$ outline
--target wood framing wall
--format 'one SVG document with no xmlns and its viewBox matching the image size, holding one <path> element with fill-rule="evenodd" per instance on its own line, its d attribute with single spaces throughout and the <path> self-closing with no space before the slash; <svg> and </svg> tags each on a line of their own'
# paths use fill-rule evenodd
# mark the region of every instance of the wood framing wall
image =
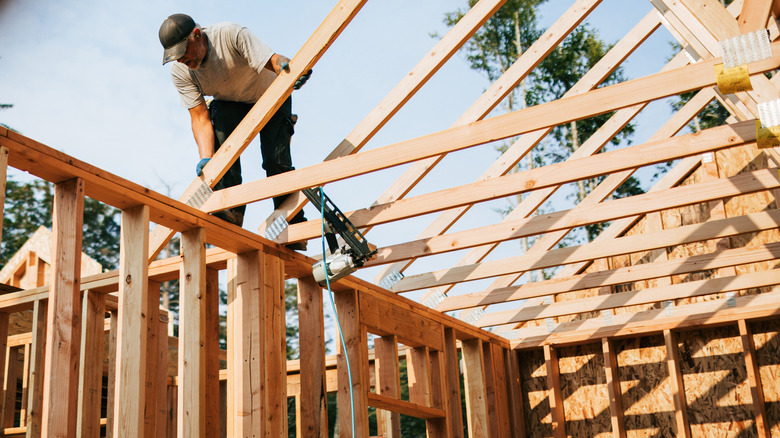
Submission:
<svg viewBox="0 0 780 438">
<path fill-rule="evenodd" d="M 0 126 L 0 172 L 11 166 L 56 184 L 50 267 L 31 250 L 8 269 L 12 290 L 0 294 L 1 431 L 7 436 L 271 436 L 288 437 L 288 399 L 294 399 L 297 436 L 326 436 L 331 426 L 342 436 L 401 436 L 401 415 L 422 419 L 430 437 L 509 437 L 780 436 L 780 148 L 758 144 L 766 139 L 760 108 L 777 100 L 780 60 L 778 9 L 770 0 L 736 0 L 726 9 L 716 0 L 643 1 L 649 11 L 562 99 L 486 118 L 601 2 L 577 0 L 448 129 L 363 151 L 376 132 L 456 53 L 505 2 L 480 0 L 321 163 L 217 192 L 203 202 L 192 202 L 219 179 L 288 96 L 298 75 L 312 67 L 363 6 L 365 0 L 341 0 L 212 160 L 177 201 L 110 174 Z M 322 288 L 310 277 L 313 260 L 282 245 L 317 238 L 322 227 L 318 219 L 290 226 L 274 241 L 214 218 L 208 213 L 289 193 L 288 200 L 267 218 L 259 233 L 279 217 L 290 218 L 307 203 L 299 190 L 408 163 L 400 179 L 348 217 L 367 233 L 382 225 L 433 214 L 432 223 L 416 237 L 404 236 L 381 247 L 366 267 L 378 267 L 374 283 L 349 276 L 332 285 L 343 336 L 335 345 L 336 356 L 326 356 Z M 81 262 L 81 213 L 85 195 L 123 210 L 119 271 L 89 275 Z M 417 184 L 450 154 L 509 138 L 517 139 L 475 182 L 454 178 L 451 187 L 422 194 Z M 714 71 L 723 60 L 719 41 L 764 29 L 774 54 L 748 63 L 750 90 L 724 94 Z M 512 171 L 555 127 L 602 114 L 610 118 L 565 161 L 520 172 Z M 658 72 L 610 86 L 601 83 L 657 30 L 664 27 L 684 48 Z M 693 96 L 644 142 L 604 151 L 604 146 L 653 101 L 684 93 Z M 457 222 L 478 203 L 520 194 L 523 200 L 503 219 L 463 231 Z M 297 281 L 300 361 L 285 361 L 284 283 L 289 279 Z M 643 194 L 612 200 L 617 188 L 644 167 L 673 161 L 674 165 Z M 571 209 L 540 213 L 547 200 L 568 184 L 599 177 L 601 182 Z M 181 286 L 179 338 L 168 337 L 168 315 L 157 307 L 161 283 L 176 278 Z M 685 128 L 713 101 L 731 113 L 726 123 L 693 133 Z M 218 277 L 223 270 L 228 281 L 227 351 L 218 348 Z M 558 245 L 573 229 L 594 224 L 606 224 L 595 240 L 576 245 Z M 537 238 L 528 251 L 505 258 L 493 257 L 497 246 L 526 237 Z M 154 260 L 173 234 L 181 232 L 181 255 Z M 461 259 L 433 272 L 420 264 L 457 250 Z M 328 393 L 335 393 L 339 416 L 329 425 Z M 527 273 L 544 271 L 551 277 L 529 282 Z M 401 383 L 401 365 L 408 371 L 405 387 Z"/>
</svg>

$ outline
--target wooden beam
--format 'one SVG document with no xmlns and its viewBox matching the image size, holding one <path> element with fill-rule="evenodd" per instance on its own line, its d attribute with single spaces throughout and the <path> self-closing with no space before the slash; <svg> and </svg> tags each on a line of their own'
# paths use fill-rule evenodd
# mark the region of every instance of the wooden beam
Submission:
<svg viewBox="0 0 780 438">
<path fill-rule="evenodd" d="M 743 6 L 738 21 L 740 33 L 746 33 L 753 32 L 766 27 L 767 22 L 770 15 L 772 5 L 771 1 L 763 0 L 743 0 Z"/>
<path fill-rule="evenodd" d="M 747 373 L 750 386 L 753 409 L 757 430 L 759 438 L 767 438 L 771 437 L 771 429 L 766 409 L 759 367 L 754 344 L 753 334 L 749 324 L 745 319 L 739 319 L 738 324 Z"/>
<path fill-rule="evenodd" d="M 300 76 L 312 68 L 365 3 L 366 0 L 340 0 L 289 63 L 289 71 L 279 76 L 268 88 L 212 158 L 208 165 L 204 167 L 202 176 L 194 179 L 179 199 L 185 202 L 204 185 L 212 187 L 216 184 L 282 104 L 290 96 L 294 84 Z M 152 232 L 149 259 L 153 261 L 175 232 L 159 225 Z"/>
<path fill-rule="evenodd" d="M 206 437 L 206 396 L 206 339 L 206 305 L 205 301 L 206 289 L 205 245 L 205 230 L 200 227 L 181 233 L 181 244 L 182 264 L 180 284 L 180 309 L 178 369 L 178 436 L 197 437 Z"/>
<path fill-rule="evenodd" d="M 360 323 L 360 315 L 359 296 L 357 291 L 335 293 L 335 302 L 337 310 L 337 319 L 343 333 L 344 342 L 338 341 L 338 418 L 340 435 L 356 437 L 369 437 L 367 409 L 368 405 L 367 396 L 369 384 L 367 369 L 367 335 Z M 354 406 L 354 431 L 351 419 L 351 406 Z M 351 374 L 351 389 L 350 386 L 350 374 L 347 367 L 347 355 Z"/>
<path fill-rule="evenodd" d="M 117 334 L 116 377 L 114 412 L 114 436 L 119 437 L 139 433 L 144 430 L 144 417 L 145 413 L 148 334 L 148 267 L 145 257 L 148 252 L 149 207 L 139 206 L 122 211 L 121 243 L 120 250 L 120 277 L 124 280 L 120 283 L 119 298 L 119 318 Z"/>
<path fill-rule="evenodd" d="M 451 433 L 453 438 L 463 438 L 463 432 L 462 403 L 461 399 L 460 384 L 461 375 L 455 334 L 453 328 L 444 328 L 444 354 L 445 376 L 447 380 L 447 386 L 448 392 L 444 395 L 448 398 L 447 407 L 447 419 L 451 426 Z"/>
<path fill-rule="evenodd" d="M 205 342 L 205 371 L 206 379 L 204 383 L 206 395 L 206 425 L 206 436 L 220 436 L 220 390 L 219 373 L 220 369 L 219 358 L 219 271 L 206 267 L 206 281 L 205 296 L 203 302 L 205 306 L 204 334 Z"/>
<path fill-rule="evenodd" d="M 483 118 L 487 113 L 484 109 L 492 109 L 498 102 L 497 97 L 503 99 L 508 92 L 516 87 L 520 79 L 508 86 L 504 84 L 517 76 L 524 77 L 529 70 L 522 69 L 523 61 L 529 53 L 542 53 L 535 46 L 551 42 L 553 47 L 560 42 L 556 36 L 561 38 L 570 32 L 578 21 L 586 16 L 584 12 L 576 9 L 579 5 L 575 4 L 548 30 L 548 34 L 538 39 L 524 55 L 483 94 L 459 120 L 459 122 L 470 122 Z M 656 14 L 649 14 L 587 72 L 565 95 L 572 95 L 586 92 L 600 83 L 646 38 L 661 24 Z M 503 175 L 511 169 L 518 160 L 534 147 L 550 132 L 551 127 L 526 134 L 508 149 L 499 160 L 480 176 L 479 180 Z M 396 183 L 377 200 L 376 205 L 393 201 L 407 194 L 411 187 L 434 167 L 444 156 L 439 156 L 414 163 Z M 419 237 L 428 237 L 442 233 L 461 217 L 469 207 L 465 206 L 442 214 L 421 233 Z M 388 268 L 377 275 L 380 279 L 394 270 L 403 271 L 406 267 L 399 264 Z M 632 112 L 641 110 L 642 104 L 629 109 L 621 110 L 622 116 Z M 616 120 L 621 117 L 612 117 L 610 121 Z M 544 57 L 549 52 L 543 52 Z"/>
<path fill-rule="evenodd" d="M 107 438 L 114 437 L 114 432 L 115 416 L 114 418 L 116 396 L 116 392 L 117 358 L 118 351 L 117 344 L 117 339 L 119 323 L 119 319 L 118 310 L 112 310 L 110 313 L 110 323 L 108 345 L 108 356 L 109 360 L 107 390 L 107 403 L 106 434 Z"/>
<path fill-rule="evenodd" d="M 417 257 L 433 255 L 482 245 L 495 243 L 562 230 L 570 230 L 575 227 L 606 222 L 622 218 L 726 198 L 780 187 L 780 180 L 776 172 L 766 169 L 755 172 L 742 174 L 731 177 L 618 199 L 603 203 L 576 207 L 572 209 L 532 216 L 525 218 L 448 234 L 379 248 L 376 260 L 372 260 L 370 265 L 383 264 Z M 724 215 L 712 219 L 723 219 Z"/>
<path fill-rule="evenodd" d="M 499 436 L 504 437 L 509 436 L 510 431 L 509 408 L 508 400 L 506 370 L 502 350 L 500 347 L 491 343 L 483 343 L 483 353 L 485 357 L 486 380 L 488 389 L 488 400 L 489 408 L 488 412 L 491 419 L 491 428 L 495 428 L 495 436 Z"/>
<path fill-rule="evenodd" d="M 0 135 L 0 145 L 9 148 L 9 164 L 18 169 L 52 182 L 58 183 L 74 178 L 81 178 L 85 183 L 85 195 L 120 209 L 130 208 L 142 204 L 150 207 L 150 220 L 156 223 L 182 232 L 197 226 L 206 228 L 210 242 L 234 253 L 238 253 L 262 248 L 268 251 L 285 252 L 294 260 L 296 256 L 290 251 L 249 231 L 228 223 L 180 202 L 97 168 L 12 131 L 7 131 L 7 137 Z"/>
<path fill-rule="evenodd" d="M 14 426 L 14 419 L 18 380 L 22 377 L 22 371 L 19 365 L 19 347 L 13 347 L 6 345 L 6 361 L 4 369 L 2 411 L 0 418 L 3 428 L 10 428 Z"/>
<path fill-rule="evenodd" d="M 443 312 L 515 301 L 565 292 L 572 292 L 645 280 L 689 273 L 710 269 L 716 269 L 726 266 L 734 266 L 771 260 L 780 258 L 780 242 L 754 247 L 746 247 L 658 262 L 646 263 L 616 269 L 595 271 L 570 277 L 536 281 L 509 287 L 447 297 L 436 309 Z"/>
<path fill-rule="evenodd" d="M 613 315 L 608 325 L 603 318 L 595 318 L 556 325 L 554 332 L 548 332 L 547 327 L 524 328 L 501 333 L 512 339 L 512 348 L 524 350 L 541 347 L 545 344 L 564 345 L 574 345 L 586 342 L 593 342 L 603 338 L 630 337 L 660 335 L 667 329 L 694 329 L 706 326 L 733 325 L 740 319 L 755 319 L 775 317 L 780 314 L 780 293 L 771 292 L 735 298 L 733 303 L 727 303 L 726 299 L 714 300 L 667 308 Z"/>
<path fill-rule="evenodd" d="M 105 316 L 105 294 L 87 291 L 83 294 L 82 303 L 82 321 L 83 327 L 81 339 L 80 369 L 77 430 L 78 437 L 100 437 L 100 432 L 102 385 L 103 355 Z"/>
<path fill-rule="evenodd" d="M 149 437 L 156 437 L 157 427 L 158 410 L 163 407 L 158 404 L 158 394 L 157 387 L 162 386 L 167 386 L 167 380 L 158 381 L 158 368 L 165 368 L 167 374 L 167 341 L 165 345 L 166 355 L 164 362 L 158 362 L 160 358 L 159 349 L 161 344 L 158 338 L 159 334 L 160 304 L 160 283 L 152 280 L 148 280 L 147 292 L 148 296 L 145 311 L 147 321 L 146 344 L 146 362 L 142 365 L 146 367 L 145 382 L 146 387 L 144 405 L 143 435 Z M 103 327 L 101 327 L 101 340 L 102 338 Z"/>
<path fill-rule="evenodd" d="M 463 372 L 466 406 L 468 433 L 469 437 L 489 437 L 489 425 L 484 360 L 482 349 L 482 341 L 478 339 L 462 340 L 462 350 L 464 368 Z"/>
<path fill-rule="evenodd" d="M 378 409 L 392 411 L 400 414 L 423 419 L 432 419 L 444 417 L 444 411 L 426 406 L 404 401 L 374 393 L 367 393 L 367 405 Z"/>
<path fill-rule="evenodd" d="M 299 399 L 300 410 L 299 427 L 296 431 L 300 436 L 326 438 L 328 434 L 327 396 L 326 387 L 324 318 L 323 309 L 323 290 L 312 277 L 302 277 L 297 280 L 298 295 L 299 356 L 306 369 L 300 376 L 301 382 L 301 395 Z"/>
<path fill-rule="evenodd" d="M 566 98 L 477 122 L 353 155 L 339 158 L 308 167 L 218 191 L 203 205 L 203 209 L 211 212 L 276 196 L 305 188 L 403 164 L 413 161 L 499 140 L 545 127 L 557 125 L 630 106 L 706 87 L 715 85 L 714 59 L 635 80 L 597 89 L 584 94 Z M 749 64 L 751 74 L 757 75 L 780 66 L 780 53 L 771 59 Z M 774 52 L 780 51 L 780 42 L 776 42 Z"/>
<path fill-rule="evenodd" d="M 780 219 L 780 210 L 765 211 L 726 219 L 679 227 L 661 232 L 622 237 L 601 243 L 595 241 L 584 245 L 569 247 L 548 251 L 542 259 L 535 254 L 517 256 L 501 260 L 487 262 L 405 277 L 393 287 L 393 291 L 403 292 L 441 285 L 486 278 L 507 273 L 539 269 L 577 262 L 648 250 L 681 244 L 774 228 Z"/>
<path fill-rule="evenodd" d="M 480 0 L 451 28 L 423 58 L 382 100 L 324 160 L 328 160 L 358 152 L 405 104 L 463 45 L 505 2 L 505 0 Z M 289 220 L 304 206 L 308 199 L 299 193 L 290 197 L 260 226 L 259 233 L 263 234 L 266 228 L 280 215 Z M 601 0 L 585 0 L 590 3 L 599 3 Z"/>
<path fill-rule="evenodd" d="M 262 298 L 261 269 L 261 255 L 257 250 L 238 255 L 234 272 L 227 274 L 235 277 L 228 289 L 228 392 L 228 401 L 230 405 L 227 420 L 233 436 L 264 436 L 264 418 L 263 414 L 264 400 L 264 317 L 265 302 Z"/>
<path fill-rule="evenodd" d="M 264 325 L 263 334 L 265 338 L 264 344 L 265 388 L 264 394 L 265 402 L 264 414 L 266 435 L 276 437 L 287 437 L 286 353 L 285 291 L 283 266 L 280 259 L 270 254 L 261 253 L 261 275 L 262 291 L 261 296 L 265 298 L 264 315 Z"/>
<path fill-rule="evenodd" d="M 397 337 L 393 335 L 374 338 L 375 364 L 378 378 L 377 383 L 377 393 L 382 396 L 398 400 L 401 396 L 400 391 L 400 378 Z M 386 438 L 401 438 L 400 423 L 400 414 L 391 410 L 385 410 L 377 413 L 377 417 L 379 422 L 379 416 L 383 416 L 384 432 Z M 370 399 L 368 404 L 371 405 Z"/>
<path fill-rule="evenodd" d="M 606 378 L 606 383 L 610 400 L 610 414 L 611 418 L 612 434 L 614 438 L 626 438 L 626 432 L 622 402 L 622 395 L 617 361 L 617 357 L 613 343 L 609 338 L 602 338 L 602 349 L 604 357 L 604 366 Z"/>
<path fill-rule="evenodd" d="M 664 301 L 708 295 L 723 292 L 780 284 L 780 270 L 773 270 L 754 272 L 727 277 L 713 278 L 658 287 L 611 294 L 535 306 L 524 307 L 518 310 L 508 310 L 489 313 L 475 323 L 480 327 L 488 327 L 513 322 L 519 322 L 537 319 L 583 313 L 650 303 L 659 303 Z"/>
<path fill-rule="evenodd" d="M 520 375 L 518 352 L 511 349 L 504 349 L 504 354 L 505 366 L 507 370 L 507 383 L 508 391 L 509 413 L 511 424 L 511 438 L 525 438 L 526 434 L 525 427 L 525 415 L 523 410 L 522 391 L 522 387 Z"/>
<path fill-rule="evenodd" d="M 80 179 L 72 179 L 55 185 L 51 274 L 47 324 L 50 336 L 46 345 L 46 363 L 44 383 L 42 436 L 53 437 L 75 436 L 76 430 L 78 386 L 78 366 L 81 328 L 79 279 L 80 275 L 83 219 L 84 191 L 84 181 Z"/>
<path fill-rule="evenodd" d="M 28 383 L 28 394 L 25 424 L 27 429 L 26 434 L 27 438 L 31 438 L 40 436 L 42 424 L 41 419 L 43 396 L 43 389 L 44 361 L 46 338 L 47 305 L 48 301 L 35 301 L 31 323 L 32 332 L 31 334 L 32 340 L 30 358 L 30 371 Z M 0 338 L 5 337 L 0 332 Z M 109 393 L 109 399 L 111 399 L 111 393 Z"/>
<path fill-rule="evenodd" d="M 430 406 L 434 408 L 439 409 L 446 413 L 451 412 L 449 408 L 449 392 L 446 361 L 446 355 L 445 351 L 429 350 L 429 356 L 430 362 L 429 367 L 429 371 L 431 391 L 431 401 Z M 444 418 L 427 420 L 426 424 L 427 428 L 427 432 L 431 438 L 436 438 L 441 437 L 446 438 L 453 437 L 453 420 L 446 415 Z"/>
<path fill-rule="evenodd" d="M 711 87 L 698 92 L 657 131 L 648 141 L 660 140 L 672 136 L 685 126 L 691 118 L 700 112 L 714 97 L 714 92 Z M 622 172 L 614 173 L 604 179 L 579 205 L 583 207 L 590 204 L 600 203 L 623 183 L 632 174 L 634 170 L 627 170 Z M 502 221 L 508 221 L 529 216 L 541 206 L 549 196 L 562 186 L 555 186 L 550 188 L 533 191 L 510 213 Z M 687 167 L 698 165 L 698 159 L 691 157 L 681 161 L 670 171 L 656 183 L 650 191 L 671 187 L 688 173 Z M 534 243 L 529 251 L 537 253 L 551 249 L 565 236 L 565 231 L 549 233 Z M 457 266 L 481 262 L 497 245 L 487 245 L 480 248 L 476 248 L 469 252 L 457 262 Z M 491 284 L 489 290 L 508 286 L 514 283 L 522 273 L 516 273 L 500 277 Z M 601 127 L 578 151 L 584 149 L 603 129 L 607 129 L 614 135 L 618 132 L 614 129 L 609 129 L 610 122 Z M 429 290 L 423 297 L 436 293 L 446 294 L 453 286 L 444 286 Z M 606 236 L 611 231 L 615 231 L 617 227 L 611 226 L 601 234 Z M 627 108 L 618 112 L 610 120 L 615 119 L 621 113 L 630 110 Z M 564 269 L 557 273 L 555 277 L 563 277 L 571 274 L 564 275 Z M 636 219 L 627 219 L 622 222 L 632 222 Z"/>
<path fill-rule="evenodd" d="M 674 404 L 676 424 L 676 436 L 690 438 L 691 434 L 688 417 L 686 397 L 683 378 L 680 366 L 679 348 L 677 338 L 674 332 L 670 330 L 664 330 L 664 336 L 667 354 L 667 365 L 672 388 L 672 393 Z"/>
<path fill-rule="evenodd" d="M 171 411 L 175 411 L 176 403 L 170 404 L 167 401 L 168 392 L 167 377 L 169 358 L 168 333 L 168 318 L 173 318 L 173 315 L 169 314 L 167 316 L 159 318 L 157 325 L 158 329 L 157 339 L 158 343 L 157 351 L 158 357 L 157 364 L 156 403 L 157 403 L 156 418 L 156 432 L 152 437 L 165 438 L 168 419 L 170 416 Z"/>
<path fill-rule="evenodd" d="M 362 295 L 360 302 L 360 323 L 364 325 L 373 333 L 381 335 L 393 334 L 398 336 L 399 342 L 412 347 L 427 346 L 439 350 L 443 349 L 441 334 L 442 326 L 439 322 L 434 321 L 423 314 L 416 314 L 409 312 L 407 307 L 397 302 L 386 300 L 374 296 Z"/>
<path fill-rule="evenodd" d="M 548 396 L 552 421 L 552 432 L 554 437 L 559 438 L 566 438 L 565 425 L 565 417 L 559 372 L 558 357 L 557 350 L 550 345 L 544 345 L 544 354 L 547 374 Z"/>
</svg>

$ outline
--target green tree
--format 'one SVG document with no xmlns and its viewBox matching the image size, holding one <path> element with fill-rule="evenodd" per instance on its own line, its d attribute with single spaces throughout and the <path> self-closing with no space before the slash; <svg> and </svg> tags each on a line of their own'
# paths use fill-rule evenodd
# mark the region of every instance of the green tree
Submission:
<svg viewBox="0 0 780 438">
<path fill-rule="evenodd" d="M 51 229 L 52 223 L 53 199 L 54 186 L 47 181 L 35 180 L 28 182 L 19 182 L 9 178 L 6 184 L 6 197 L 4 207 L 3 228 L 3 240 L 0 249 L 0 264 L 4 265 L 12 255 L 18 251 L 40 225 Z M 83 251 L 102 265 L 105 270 L 116 269 L 119 257 L 119 210 L 90 198 L 85 198 L 84 209 L 83 242 Z"/>
<path fill-rule="evenodd" d="M 558 99 L 567 91 L 609 50 L 609 46 L 599 39 L 597 32 L 584 23 L 578 27 L 515 88 L 501 104 L 503 110 L 512 111 Z M 484 74 L 491 83 L 507 71 L 516 60 L 543 32 L 538 27 L 536 10 L 546 0 L 515 0 L 507 2 L 463 48 L 471 68 Z M 540 146 L 529 152 L 513 171 L 529 169 L 565 160 L 611 116 L 611 113 L 555 127 L 552 134 Z M 572 197 L 579 203 L 603 178 L 597 178 L 579 183 Z M 619 197 L 642 193 L 638 181 L 631 179 L 616 191 L 614 196 Z M 633 126 L 629 125 L 612 140 L 613 146 L 629 140 L 633 132 Z M 601 85 L 613 84 L 625 80 L 621 70 L 617 69 Z M 459 10 L 445 15 L 445 23 L 452 27 L 465 12 Z M 586 239 L 593 239 L 602 229 L 601 224 L 587 227 Z M 515 139 L 498 146 L 499 151 L 504 152 Z M 531 239 L 522 241 L 524 250 L 529 248 Z M 515 206 L 522 198 L 510 201 Z M 469 0 L 469 5 L 473 6 L 477 1 Z M 542 207 L 536 214 L 544 212 Z"/>
</svg>

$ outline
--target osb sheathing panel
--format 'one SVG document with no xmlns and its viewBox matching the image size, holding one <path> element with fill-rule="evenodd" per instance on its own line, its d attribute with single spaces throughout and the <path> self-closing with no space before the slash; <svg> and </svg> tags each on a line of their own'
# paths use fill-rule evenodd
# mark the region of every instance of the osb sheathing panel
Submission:
<svg viewBox="0 0 780 438">
<path fill-rule="evenodd" d="M 597 343 L 558 349 L 559 365 L 559 371 L 566 423 L 566 432 L 568 436 L 597 437 L 612 438 L 609 397 L 604 368 L 604 362 L 601 344 Z"/>
<path fill-rule="evenodd" d="M 528 438 L 541 438 L 552 437 L 552 420 L 548 396 L 547 375 L 543 351 L 539 350 L 521 351 L 519 356 L 521 385 L 523 402 L 523 414 L 525 418 L 526 434 Z"/>
<path fill-rule="evenodd" d="M 666 364 L 666 349 L 662 335 L 641 337 L 615 341 L 615 350 L 617 355 L 618 373 L 621 390 L 621 398 L 624 411 L 624 422 L 628 437 L 663 437 L 674 436 L 675 427 L 674 408 L 671 385 Z"/>
<path fill-rule="evenodd" d="M 757 362 L 759 366 L 768 424 L 770 425 L 772 437 L 780 438 L 780 319 L 766 322 L 752 323 L 751 327 L 756 350 Z"/>
<path fill-rule="evenodd" d="M 693 437 L 737 436 L 742 437 L 750 437 L 757 436 L 749 386 L 741 341 L 736 325 L 702 330 L 681 332 L 678 336 L 680 350 L 680 367 L 683 377 L 691 433 Z"/>
</svg>

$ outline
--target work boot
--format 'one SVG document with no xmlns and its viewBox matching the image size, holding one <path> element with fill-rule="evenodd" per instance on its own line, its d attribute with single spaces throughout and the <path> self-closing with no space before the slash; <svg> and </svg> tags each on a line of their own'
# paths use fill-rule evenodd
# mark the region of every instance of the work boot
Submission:
<svg viewBox="0 0 780 438">
<path fill-rule="evenodd" d="M 305 251 L 307 248 L 307 244 L 307 241 L 297 242 L 284 245 L 289 249 L 296 251 Z"/>
<path fill-rule="evenodd" d="M 241 227 L 243 223 L 244 215 L 240 212 L 235 209 L 229 209 L 212 213 L 212 215 L 221 219 L 225 221 Z"/>
</svg>

